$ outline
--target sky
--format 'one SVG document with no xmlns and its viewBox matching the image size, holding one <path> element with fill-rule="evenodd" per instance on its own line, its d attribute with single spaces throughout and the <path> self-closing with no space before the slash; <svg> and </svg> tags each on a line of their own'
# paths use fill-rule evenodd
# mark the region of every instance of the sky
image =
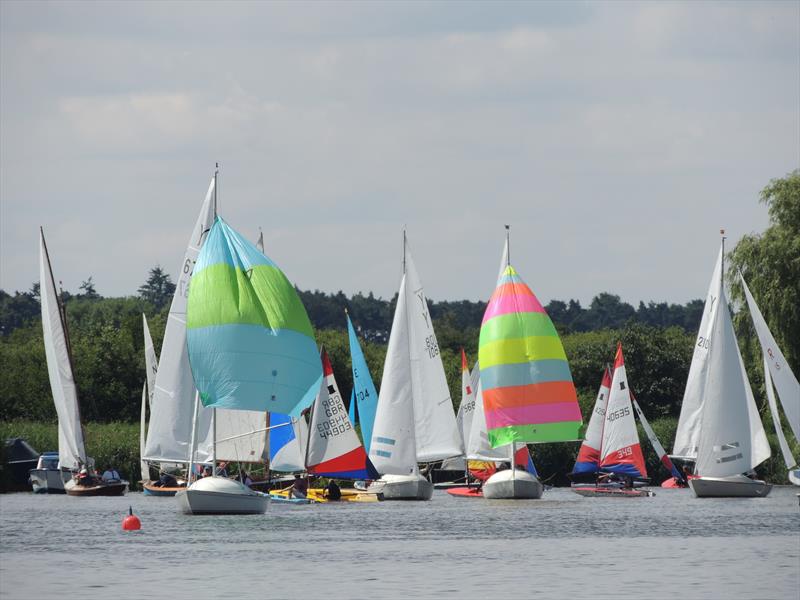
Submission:
<svg viewBox="0 0 800 600">
<path fill-rule="evenodd" d="M 393 296 L 401 276 L 403 227 L 428 298 L 487 300 L 494 286 L 506 225 L 511 224 L 511 262 L 542 302 L 575 298 L 585 304 L 605 290 L 633 304 L 651 301 L 685 302 L 705 295 L 724 226 L 730 248 L 744 235 L 763 231 L 770 221 L 758 193 L 771 181 L 800 166 L 800 2 L 572 2 L 383 2 L 17 2 L 0 2 L 0 289 L 26 291 L 38 278 L 38 228 L 44 227 L 55 276 L 73 293 L 90 276 L 103 296 L 133 295 L 156 264 L 175 278 L 216 162 L 220 163 L 219 208 L 228 223 L 253 241 L 263 229 L 267 253 L 301 289 Z"/>
</svg>

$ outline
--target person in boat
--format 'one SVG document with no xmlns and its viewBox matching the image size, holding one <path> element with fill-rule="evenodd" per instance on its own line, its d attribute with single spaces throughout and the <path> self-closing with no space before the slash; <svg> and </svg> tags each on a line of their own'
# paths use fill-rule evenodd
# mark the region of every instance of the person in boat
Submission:
<svg viewBox="0 0 800 600">
<path fill-rule="evenodd" d="M 290 498 L 298 498 L 303 499 L 307 497 L 308 489 L 308 483 L 307 479 L 302 477 L 296 473 L 294 482 L 290 489 L 288 494 Z"/>
<path fill-rule="evenodd" d="M 217 466 L 217 475 L 221 477 L 228 477 L 227 468 L 227 462 L 221 461 Z"/>
<path fill-rule="evenodd" d="M 202 473 L 202 477 L 210 477 L 212 474 L 212 470 L 210 466 L 206 466 L 203 471 Z"/>
<path fill-rule="evenodd" d="M 165 472 L 161 474 L 158 482 L 156 484 L 157 487 L 177 487 L 177 479 L 171 474 Z"/>
<path fill-rule="evenodd" d="M 122 480 L 117 470 L 110 466 L 102 473 L 102 480 L 106 482 L 116 482 Z"/>
<path fill-rule="evenodd" d="M 326 498 L 331 501 L 336 501 L 340 500 L 342 495 L 341 490 L 335 480 L 331 479 L 325 489 L 323 495 Z"/>
<path fill-rule="evenodd" d="M 84 486 L 88 487 L 93 485 L 93 478 L 86 467 L 80 469 L 77 477 L 77 481 L 78 485 Z"/>
</svg>

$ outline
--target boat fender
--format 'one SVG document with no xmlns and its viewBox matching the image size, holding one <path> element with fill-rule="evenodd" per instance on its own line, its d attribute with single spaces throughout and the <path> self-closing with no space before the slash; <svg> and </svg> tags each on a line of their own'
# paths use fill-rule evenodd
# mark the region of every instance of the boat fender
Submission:
<svg viewBox="0 0 800 600">
<path fill-rule="evenodd" d="M 133 531 L 141 529 L 141 522 L 139 518 L 132 513 L 132 507 L 129 507 L 129 515 L 123 519 L 122 526 L 123 530 L 128 531 Z"/>
</svg>

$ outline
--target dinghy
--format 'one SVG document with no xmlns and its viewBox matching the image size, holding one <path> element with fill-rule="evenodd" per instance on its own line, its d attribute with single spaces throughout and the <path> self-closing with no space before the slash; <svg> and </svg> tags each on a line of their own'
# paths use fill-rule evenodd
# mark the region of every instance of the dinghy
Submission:
<svg viewBox="0 0 800 600">
<path fill-rule="evenodd" d="M 790 449 L 783 431 L 775 395 L 776 390 L 791 430 L 796 440 L 800 440 L 800 385 L 768 327 L 766 322 L 740 271 L 739 273 L 747 303 L 762 350 L 765 386 L 773 422 L 781 451 L 787 470 L 788 479 L 794 485 L 800 486 L 800 468 Z"/>
<path fill-rule="evenodd" d="M 604 371 L 601 383 L 587 427 L 584 439 L 582 443 L 573 469 L 569 476 L 575 485 L 580 482 L 594 482 L 599 468 L 603 424 L 607 406 L 611 383 L 611 375 L 607 366 Z"/>
<path fill-rule="evenodd" d="M 568 363 L 556 330 L 542 305 L 510 263 L 508 226 L 501 273 L 495 290 L 487 306 L 480 331 L 479 356 L 483 409 L 490 444 L 493 448 L 510 445 L 509 461 L 513 463 L 517 443 L 538 443 L 578 440 L 582 420 Z M 483 485 L 483 496 L 488 499 L 540 498 L 544 488 L 535 475 L 515 468 L 493 474 Z"/>
<path fill-rule="evenodd" d="M 309 402 L 320 386 L 322 373 L 312 327 L 297 292 L 277 265 L 217 216 L 194 266 L 187 307 L 186 332 L 190 366 L 197 390 L 195 418 L 198 400 L 212 411 L 211 477 L 200 479 L 176 495 L 181 509 L 187 514 L 242 514 L 263 513 L 267 507 L 268 496 L 252 490 L 241 483 L 216 476 L 215 411 L 219 408 L 264 413 L 268 411 L 290 413 L 298 406 Z"/>
<path fill-rule="evenodd" d="M 420 473 L 417 463 L 429 463 L 464 454 L 464 450 L 457 427 L 452 403 L 426 298 L 408 247 L 405 232 L 403 236 L 403 271 L 389 340 L 380 393 L 372 434 L 369 456 L 377 471 L 384 475 L 368 489 L 383 493 L 385 500 L 429 500 L 433 493 L 433 484 Z"/>
<path fill-rule="evenodd" d="M 93 478 L 91 486 L 78 485 L 75 477 L 81 469 L 92 470 L 94 461 L 86 455 L 80 412 L 77 387 L 75 383 L 71 347 L 66 320 L 65 308 L 57 291 L 43 231 L 40 227 L 40 296 L 44 347 L 52 395 L 58 418 L 58 436 L 59 440 L 58 463 L 55 469 L 50 468 L 34 469 L 29 472 L 35 492 L 41 493 L 65 493 L 76 496 L 121 495 L 127 490 L 128 482 L 123 480 L 112 483 Z"/>
<path fill-rule="evenodd" d="M 717 306 L 713 313 L 706 339 L 708 345 L 704 380 L 700 398 L 699 429 L 695 477 L 689 480 L 689 485 L 697 497 L 765 497 L 771 489 L 771 485 L 742 474 L 753 473 L 754 468 L 770 456 L 770 450 L 736 340 L 724 287 L 723 273 L 724 237 L 717 268 L 715 272 L 716 281 L 712 281 L 713 297 Z"/>
</svg>

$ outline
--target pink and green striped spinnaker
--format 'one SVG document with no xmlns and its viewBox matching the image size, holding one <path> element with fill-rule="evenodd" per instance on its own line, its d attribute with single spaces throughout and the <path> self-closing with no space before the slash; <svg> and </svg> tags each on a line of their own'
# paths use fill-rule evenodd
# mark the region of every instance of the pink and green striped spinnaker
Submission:
<svg viewBox="0 0 800 600">
<path fill-rule="evenodd" d="M 479 351 L 484 408 L 490 443 L 494 447 L 514 442 L 528 443 L 579 440 L 582 419 L 569 367 L 562 345 L 555 328 L 543 307 L 530 289 L 522 280 L 512 266 L 508 265 L 502 274 L 485 312 L 480 332 Z"/>
</svg>

